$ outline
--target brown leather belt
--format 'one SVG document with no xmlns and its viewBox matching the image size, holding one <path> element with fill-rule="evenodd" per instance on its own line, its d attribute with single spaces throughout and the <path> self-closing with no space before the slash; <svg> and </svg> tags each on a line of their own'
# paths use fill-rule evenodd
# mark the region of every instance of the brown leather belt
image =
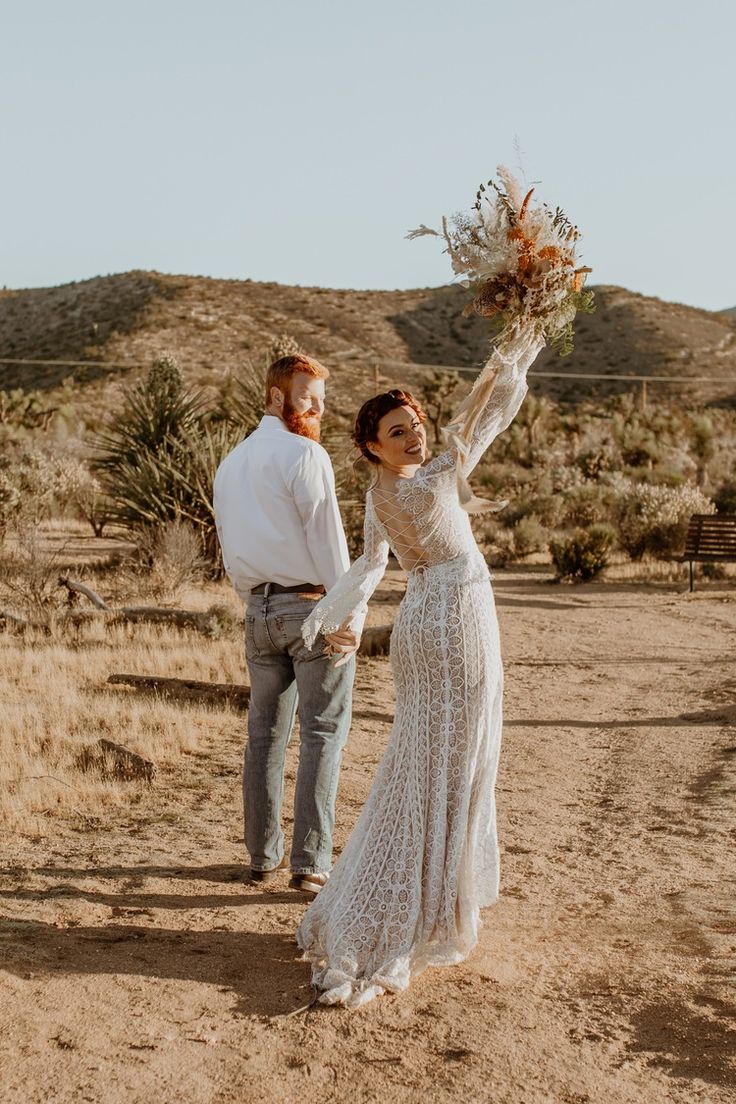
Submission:
<svg viewBox="0 0 736 1104">
<path fill-rule="evenodd" d="M 304 583 L 295 585 L 287 586 L 271 582 L 272 583 L 263 583 L 251 588 L 250 594 L 265 594 L 268 587 L 268 594 L 298 593 L 321 594 L 326 594 L 325 586 L 319 584 Z"/>
</svg>

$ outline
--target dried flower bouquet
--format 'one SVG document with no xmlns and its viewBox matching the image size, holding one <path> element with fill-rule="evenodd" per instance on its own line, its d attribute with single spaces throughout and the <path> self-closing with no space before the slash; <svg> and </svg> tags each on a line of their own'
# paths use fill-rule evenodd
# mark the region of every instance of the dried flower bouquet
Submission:
<svg viewBox="0 0 736 1104">
<path fill-rule="evenodd" d="M 583 290 L 585 276 L 592 269 L 578 264 L 577 249 L 580 233 L 558 206 L 554 211 L 546 204 L 532 202 L 534 187 L 524 194 L 518 180 L 506 169 L 500 165 L 497 170 L 501 185 L 492 180 L 480 185 L 471 213 L 458 213 L 450 219 L 443 217 L 441 232 L 422 225 L 408 234 L 409 238 L 431 235 L 443 238 L 455 273 L 473 291 L 473 298 L 464 311 L 466 315 L 475 312 L 490 320 L 495 331 L 495 343 L 501 352 L 521 329 L 530 330 L 558 349 L 562 355 L 572 351 L 574 317 L 578 310 L 589 312 L 593 309 L 593 292 Z"/>
<path fill-rule="evenodd" d="M 456 475 L 459 498 L 465 510 L 471 513 L 504 508 L 506 501 L 491 502 L 475 497 L 463 472 L 474 427 L 492 395 L 499 369 L 506 360 L 525 370 L 545 342 L 558 348 L 562 356 L 573 350 L 573 320 L 578 310 L 593 311 L 593 292 L 582 289 L 589 267 L 579 265 L 576 251 L 580 233 L 558 206 L 554 211 L 546 204 L 532 203 L 533 188 L 524 194 L 519 183 L 509 171 L 500 165 L 497 171 L 502 185 L 492 180 L 480 186 L 471 212 L 457 214 L 449 220 L 443 217 L 441 233 L 423 225 L 408 234 L 409 239 L 430 234 L 444 239 L 454 272 L 474 294 L 463 314 L 477 313 L 490 321 L 494 334 L 492 350 L 471 391 L 442 433 L 458 454 Z"/>
</svg>

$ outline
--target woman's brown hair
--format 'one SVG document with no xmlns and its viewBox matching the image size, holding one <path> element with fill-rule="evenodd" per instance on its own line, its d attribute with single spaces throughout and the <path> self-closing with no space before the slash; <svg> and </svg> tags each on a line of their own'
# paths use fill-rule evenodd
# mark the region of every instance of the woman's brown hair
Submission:
<svg viewBox="0 0 736 1104">
<path fill-rule="evenodd" d="M 380 460 L 367 447 L 369 442 L 376 443 L 378 439 L 378 426 L 382 418 L 392 410 L 402 407 L 410 407 L 422 423 L 426 421 L 426 415 L 418 402 L 410 392 L 400 389 L 393 389 L 376 396 L 364 403 L 357 414 L 352 440 L 364 458 L 373 464 L 379 464 Z"/>
</svg>

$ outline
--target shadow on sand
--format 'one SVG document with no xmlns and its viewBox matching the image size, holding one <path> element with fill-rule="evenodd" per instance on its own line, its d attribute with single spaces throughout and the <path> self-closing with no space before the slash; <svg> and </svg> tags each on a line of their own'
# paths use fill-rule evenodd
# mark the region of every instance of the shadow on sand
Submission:
<svg viewBox="0 0 736 1104">
<path fill-rule="evenodd" d="M 685 713 L 668 717 L 661 716 L 634 718 L 625 718 L 615 721 L 595 719 L 523 719 L 505 720 L 505 725 L 509 727 L 554 728 L 577 728 L 601 730 L 610 730 L 657 727 L 677 727 L 736 724 L 736 706 L 727 706 L 719 708 Z"/>
<path fill-rule="evenodd" d="M 49 977 L 111 975 L 189 981 L 226 988 L 236 996 L 236 1012 L 242 1015 L 277 1016 L 287 1014 L 309 1002 L 311 990 L 309 966 L 298 959 L 299 953 L 292 934 L 177 930 L 129 924 L 64 928 L 35 920 L 3 920 L 0 929 L 5 969 L 21 977 L 41 973 Z"/>
<path fill-rule="evenodd" d="M 57 884 L 33 889 L 22 887 L 0 891 L 0 900 L 11 901 L 80 902 L 108 907 L 120 922 L 95 926 L 64 926 L 38 920 L 4 918 L 0 923 L 0 944 L 4 968 L 22 977 L 40 973 L 48 976 L 83 975 L 125 975 L 197 982 L 231 989 L 237 1000 L 235 1011 L 243 1015 L 279 1016 L 301 1007 L 310 1000 L 310 968 L 300 958 L 294 935 L 306 896 L 286 888 L 286 882 L 270 891 L 244 883 L 241 891 L 228 894 L 167 894 L 143 889 L 144 878 L 233 883 L 244 879 L 244 867 L 228 865 L 173 867 L 142 864 L 138 866 L 34 867 L 34 875 L 58 880 Z M 229 909 L 265 904 L 281 906 L 288 925 L 283 933 L 169 928 L 148 923 L 155 910 Z M 112 879 L 111 892 L 82 888 L 74 882 L 95 879 Z M 23 872 L 10 868 L 0 874 L 17 876 Z"/>
</svg>

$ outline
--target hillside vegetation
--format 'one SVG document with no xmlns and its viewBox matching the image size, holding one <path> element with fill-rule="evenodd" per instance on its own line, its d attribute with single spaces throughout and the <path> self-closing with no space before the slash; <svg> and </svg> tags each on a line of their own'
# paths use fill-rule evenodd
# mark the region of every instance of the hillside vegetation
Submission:
<svg viewBox="0 0 736 1104">
<path fill-rule="evenodd" d="M 363 291 L 300 287 L 251 281 L 224 280 L 136 271 L 45 289 L 0 291 L 0 359 L 98 361 L 124 367 L 0 364 L 0 388 L 53 391 L 72 375 L 75 389 L 83 389 L 91 414 L 114 406 L 121 382 L 130 382 L 165 352 L 178 358 L 187 383 L 217 387 L 226 374 L 261 356 L 278 335 L 289 332 L 305 350 L 325 361 L 333 372 L 332 397 L 339 410 L 348 413 L 374 389 L 375 371 L 371 358 L 400 363 L 379 365 L 382 380 L 417 385 L 427 374 L 412 364 L 479 366 L 487 350 L 488 330 L 484 320 L 460 316 L 468 294 L 457 286 L 399 291 Z M 722 382 L 707 385 L 655 384 L 650 392 L 681 397 L 688 403 L 729 399 L 736 395 L 736 315 L 710 312 L 639 295 L 619 287 L 598 286 L 596 313 L 578 319 L 575 353 L 563 360 L 548 352 L 541 356 L 534 369 L 579 374 L 710 377 Z M 534 392 L 568 401 L 625 391 L 629 383 L 536 379 Z"/>
</svg>

